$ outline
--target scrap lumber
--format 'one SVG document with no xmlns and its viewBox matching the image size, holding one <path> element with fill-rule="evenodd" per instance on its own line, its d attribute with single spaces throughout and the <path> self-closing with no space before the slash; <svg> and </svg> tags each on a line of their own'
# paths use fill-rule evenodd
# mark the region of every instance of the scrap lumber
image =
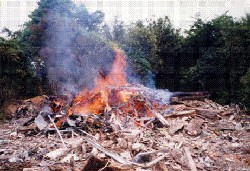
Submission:
<svg viewBox="0 0 250 171">
<path fill-rule="evenodd" d="M 168 131 L 170 135 L 174 135 L 174 133 L 175 133 L 183 128 L 185 124 L 185 121 L 179 120 L 180 121 L 176 120 L 178 121 L 172 121 L 168 130 Z"/>
<path fill-rule="evenodd" d="M 82 137 L 86 142 L 92 145 L 92 146 L 106 154 L 106 155 L 111 157 L 115 160 L 123 164 L 127 165 L 131 165 L 133 163 L 129 161 L 128 161 L 122 157 L 107 150 L 97 143 L 90 139 L 86 137 Z"/>
<path fill-rule="evenodd" d="M 115 166 L 121 166 L 122 170 L 148 170 L 146 169 L 163 170 L 221 170 L 228 167 L 232 170 L 243 169 L 249 168 L 249 148 L 247 142 L 249 142 L 249 120 L 247 115 L 237 114 L 236 108 L 229 106 L 221 106 L 209 100 L 200 101 L 196 100 L 192 101 L 184 101 L 180 104 L 167 104 L 149 97 L 144 94 L 141 94 L 134 97 L 127 103 L 122 102 L 112 106 L 111 111 L 104 111 L 102 115 L 97 115 L 91 114 L 79 116 L 77 113 L 69 117 L 66 112 L 69 106 L 63 106 L 55 113 L 51 110 L 45 110 L 49 103 L 45 101 L 41 108 L 37 107 L 32 108 L 33 104 L 29 103 L 32 114 L 16 120 L 14 125 L 12 122 L 3 127 L 6 130 L 0 130 L 0 142 L 1 146 L 0 153 L 0 169 L 13 170 L 8 167 L 14 165 L 21 163 L 20 161 L 31 160 L 35 162 L 30 165 L 21 168 L 34 168 L 38 162 L 42 161 L 51 168 L 59 166 L 65 170 L 91 170 L 94 166 L 98 166 L 96 170 L 106 170 Z M 62 115 L 67 119 L 63 127 L 53 126 Z M 165 128 L 158 120 L 162 115 L 169 124 Z M 68 148 L 63 147 L 56 132 L 59 130 L 65 144 Z M 134 106 L 138 101 L 141 106 L 137 107 L 143 111 L 134 110 Z M 91 155 L 96 159 L 101 159 L 91 161 L 86 159 Z M 135 120 L 140 122 L 139 126 L 134 124 Z M 231 115 L 222 115 L 226 112 L 231 112 Z M 145 111 L 153 115 L 143 115 Z M 221 118 L 211 122 L 211 118 L 217 118 Z M 126 122 L 127 127 L 119 126 Z M 105 132 L 110 126 L 113 130 Z M 115 119 L 111 119 L 110 116 L 115 116 Z M 45 160 L 40 160 L 42 155 Z M 138 115 L 138 111 L 142 115 Z"/>
<path fill-rule="evenodd" d="M 210 97 L 210 93 L 208 92 L 174 92 L 170 100 L 171 103 L 182 102 L 180 101 L 189 100 L 205 100 L 203 99 L 208 98 Z"/>
<path fill-rule="evenodd" d="M 217 117 L 218 117 L 221 112 L 220 110 L 210 109 L 196 108 L 190 108 L 188 109 L 196 110 L 197 114 L 198 115 L 202 116 L 206 118 L 213 119 Z"/>
<path fill-rule="evenodd" d="M 68 150 L 70 149 L 64 148 L 59 148 L 46 154 L 46 158 L 47 157 L 53 160 L 60 157 L 61 156 L 62 156 L 70 151 Z"/>
<path fill-rule="evenodd" d="M 202 125 L 204 122 L 204 120 L 200 118 L 193 118 L 186 127 L 185 130 L 186 130 L 188 135 L 195 136 L 199 135 L 199 133 L 200 135 L 202 131 L 201 129 Z"/>
<path fill-rule="evenodd" d="M 156 112 L 151 111 L 154 116 L 158 119 L 159 119 L 160 122 L 165 126 L 169 126 L 169 124 L 167 120 L 160 114 Z"/>
<path fill-rule="evenodd" d="M 169 124 L 167 120 L 162 116 L 164 115 L 159 114 L 161 113 L 156 112 L 150 108 L 149 107 L 150 112 L 154 115 L 152 116 L 156 116 L 154 117 L 157 118 L 163 125 L 164 126 L 169 126 Z M 146 102 L 147 106 L 152 106 L 152 104 L 148 101 L 146 99 Z"/>
<path fill-rule="evenodd" d="M 166 117 L 180 117 L 189 116 L 196 115 L 197 114 L 196 110 L 191 109 L 191 110 L 176 111 L 173 112 L 167 115 L 164 116 Z"/>
<path fill-rule="evenodd" d="M 37 126 L 33 123 L 33 124 L 23 127 L 17 128 L 17 132 L 25 132 L 23 133 L 30 131 L 34 131 L 35 130 Z"/>
<path fill-rule="evenodd" d="M 162 152 L 166 152 L 170 149 L 167 148 L 164 148 L 164 149 L 155 150 L 151 151 L 138 153 L 134 158 L 141 157 L 141 156 L 145 156 L 157 153 Z"/>
<path fill-rule="evenodd" d="M 24 100 L 23 99 L 23 103 L 31 102 L 32 104 L 36 105 L 40 105 L 47 100 L 48 100 L 49 97 L 45 95 L 41 95 L 43 96 L 36 96 L 36 97 Z"/>
<path fill-rule="evenodd" d="M 196 165 L 191 155 L 191 153 L 188 147 L 184 147 L 184 151 L 186 159 L 191 171 L 197 171 Z"/>
<path fill-rule="evenodd" d="M 121 163 L 125 165 L 131 166 L 133 165 L 145 168 L 147 168 L 151 167 L 159 162 L 165 158 L 168 154 L 163 152 L 166 152 L 166 149 L 153 151 L 152 152 L 144 153 L 138 155 L 136 156 L 141 156 L 149 154 L 151 154 L 159 152 L 162 152 L 165 154 L 163 154 L 157 158 L 147 163 L 140 163 L 129 161 L 117 154 L 111 152 L 102 147 L 101 145 L 90 139 L 86 137 L 83 137 L 84 140 L 88 143 L 92 145 L 92 146 L 106 154 L 108 156 Z"/>
</svg>

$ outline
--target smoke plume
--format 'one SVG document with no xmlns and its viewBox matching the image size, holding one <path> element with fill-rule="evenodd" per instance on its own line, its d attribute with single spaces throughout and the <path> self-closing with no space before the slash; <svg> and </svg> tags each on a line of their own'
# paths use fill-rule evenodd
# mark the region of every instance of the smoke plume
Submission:
<svg viewBox="0 0 250 171">
<path fill-rule="evenodd" d="M 44 57 L 47 69 L 47 76 L 49 83 L 58 93 L 63 94 L 67 92 L 76 93 L 85 88 L 93 89 L 94 84 L 94 79 L 98 73 L 106 74 L 110 71 L 114 58 L 114 53 L 110 45 L 103 40 L 99 34 L 97 26 L 101 21 L 96 21 L 92 18 L 98 17 L 97 13 L 89 14 L 84 6 L 79 7 L 73 6 L 75 7 L 68 10 L 70 11 L 62 11 L 61 8 L 56 7 L 46 14 L 46 21 L 47 21 L 44 46 L 41 50 L 40 54 Z M 94 21 L 87 21 L 91 19 Z M 98 18 L 101 20 L 101 17 Z"/>
</svg>

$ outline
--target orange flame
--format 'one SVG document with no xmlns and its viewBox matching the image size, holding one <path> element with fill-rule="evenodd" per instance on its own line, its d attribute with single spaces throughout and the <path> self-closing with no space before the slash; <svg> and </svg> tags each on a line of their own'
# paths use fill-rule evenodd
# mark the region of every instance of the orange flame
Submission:
<svg viewBox="0 0 250 171">
<path fill-rule="evenodd" d="M 95 81 L 96 85 L 94 91 L 102 90 L 104 88 L 108 86 L 115 86 L 113 87 L 125 86 L 126 84 L 126 76 L 125 72 L 126 62 L 124 55 L 121 50 L 120 50 L 116 48 L 115 51 L 115 59 L 112 66 L 112 69 L 109 74 L 105 77 L 104 77 L 100 74 L 99 73 Z"/>
<path fill-rule="evenodd" d="M 82 115 L 87 114 L 100 114 L 104 112 L 110 110 L 120 116 L 124 114 L 131 116 L 135 119 L 134 122 L 136 126 L 140 126 L 140 124 L 144 120 L 137 120 L 142 117 L 146 119 L 153 116 L 151 107 L 155 106 L 148 106 L 144 99 L 141 99 L 141 92 L 127 86 L 126 75 L 125 73 L 126 63 L 125 57 L 122 51 L 114 47 L 115 57 L 111 70 L 107 75 L 103 75 L 100 71 L 97 75 L 95 81 L 95 87 L 90 91 L 86 89 L 80 92 L 75 98 L 72 105 L 68 111 L 68 115 L 65 115 L 56 122 L 56 126 L 60 127 L 63 122 L 65 122 L 68 116 L 73 114 L 77 115 L 78 114 Z M 59 107 L 64 104 L 59 103 Z M 118 104 L 123 103 L 122 106 Z M 110 108 L 114 106 L 113 110 Z M 55 101 L 56 106 L 58 106 Z M 58 109 L 53 109 L 56 111 Z"/>
<path fill-rule="evenodd" d="M 113 93 L 110 92 L 112 91 L 108 88 L 111 87 L 116 87 L 125 86 L 127 82 L 126 81 L 126 76 L 125 72 L 126 62 L 125 57 L 122 51 L 117 48 L 114 49 L 115 53 L 115 59 L 113 63 L 112 68 L 110 72 L 107 76 L 103 76 L 99 72 L 95 80 L 95 86 L 93 90 L 91 91 L 86 90 L 86 89 L 79 93 L 79 95 L 75 97 L 74 104 L 69 110 L 69 115 L 74 114 L 72 113 L 79 114 L 100 114 L 105 109 L 110 108 L 110 105 L 116 103 L 121 102 L 125 102 L 129 99 L 130 93 L 121 91 Z"/>
</svg>

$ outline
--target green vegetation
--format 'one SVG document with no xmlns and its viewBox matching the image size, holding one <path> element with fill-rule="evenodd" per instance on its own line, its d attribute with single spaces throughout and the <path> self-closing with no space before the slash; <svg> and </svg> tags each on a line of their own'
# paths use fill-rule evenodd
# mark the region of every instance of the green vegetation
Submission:
<svg viewBox="0 0 250 171">
<path fill-rule="evenodd" d="M 129 64 L 128 73 L 131 78 L 138 78 L 142 84 L 159 88 L 164 88 L 174 91 L 210 91 L 213 99 L 223 104 L 238 103 L 250 110 L 250 57 L 249 53 L 250 35 L 250 13 L 238 20 L 225 14 L 206 22 L 198 18 L 191 28 L 185 32 L 185 36 L 181 35 L 180 30 L 174 29 L 167 16 L 147 23 L 138 21 L 127 26 L 116 18 L 112 30 L 103 22 L 104 15 L 100 10 L 90 14 L 84 6 L 77 6 L 69 0 L 41 0 L 37 8 L 30 16 L 30 21 L 25 24 L 23 29 L 14 33 L 4 30 L 9 35 L 7 39 L 0 38 L 0 53 L 1 75 L 0 82 L 1 88 L 0 97 L 0 106 L 6 101 L 34 96 L 41 94 L 54 93 L 56 88 L 51 86 L 50 76 L 64 83 L 79 83 L 80 76 L 85 77 L 80 83 L 84 86 L 89 82 L 88 73 L 83 70 L 76 75 L 75 67 L 66 67 L 66 73 L 60 77 L 51 74 L 51 68 L 58 68 L 55 63 L 71 56 L 75 56 L 68 66 L 77 66 L 92 71 L 88 64 L 81 63 L 82 60 L 97 61 L 105 74 L 109 69 L 109 64 L 103 66 L 102 58 L 112 63 L 111 43 L 118 44 L 126 53 Z M 99 57 L 104 54 L 110 54 L 105 57 Z"/>
<path fill-rule="evenodd" d="M 16 35 L 9 32 L 11 37 L 12 38 L 8 39 L 0 38 L 0 60 L 1 68 L 0 76 L 1 74 L 0 81 L 1 88 L 0 95 L 0 104 L 3 104 L 7 100 L 29 97 L 30 96 L 36 95 L 36 92 L 39 88 L 38 82 L 36 77 L 34 76 L 32 67 L 30 59 L 25 55 L 23 48 L 17 40 Z"/>
<path fill-rule="evenodd" d="M 91 59 L 99 56 L 93 52 L 97 53 L 101 48 L 108 49 L 107 44 L 104 40 L 101 39 L 101 28 L 100 26 L 103 22 L 104 13 L 98 11 L 91 13 L 88 12 L 85 6 L 77 6 L 70 0 L 41 0 L 38 4 L 38 8 L 29 16 L 31 20 L 25 24 L 25 28 L 20 33 L 18 37 L 19 42 L 25 45 L 25 51 L 27 55 L 31 57 L 36 64 L 36 74 L 41 80 L 42 91 L 40 94 L 52 93 L 61 90 L 64 84 L 77 84 L 81 80 L 80 84 L 84 87 L 87 83 L 85 82 L 91 82 L 87 78 L 89 73 L 83 72 L 77 73 L 81 69 L 90 67 L 86 62 L 78 62 L 83 60 L 88 57 L 90 61 Z M 73 89 L 77 89 L 75 86 L 69 85 Z"/>
<path fill-rule="evenodd" d="M 240 78 L 245 75 L 250 65 L 249 45 L 250 39 L 250 15 L 245 15 L 247 16 L 237 21 L 236 21 L 230 16 L 225 14 L 208 22 L 204 22 L 198 19 L 191 29 L 187 32 L 188 36 L 184 39 L 184 46 L 192 48 L 193 52 L 189 53 L 186 51 L 184 56 L 186 60 L 191 59 L 197 62 L 192 66 L 184 71 L 183 74 L 182 86 L 185 87 L 191 86 L 190 90 L 206 90 L 211 92 L 214 99 L 221 103 L 238 103 L 243 100 L 242 89 L 240 83 Z"/>
</svg>

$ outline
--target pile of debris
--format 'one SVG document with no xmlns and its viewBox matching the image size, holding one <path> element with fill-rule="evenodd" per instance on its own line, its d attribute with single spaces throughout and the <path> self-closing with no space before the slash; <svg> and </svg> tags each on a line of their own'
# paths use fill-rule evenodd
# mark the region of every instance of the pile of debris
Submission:
<svg viewBox="0 0 250 171">
<path fill-rule="evenodd" d="M 40 96 L 23 101 L 17 105 L 11 105 L 6 109 L 6 113 L 12 113 L 12 122 L 2 124 L 0 132 L 0 170 L 87 170 L 138 170 L 212 170 L 249 170 L 250 164 L 250 122 L 249 117 L 242 112 L 237 105 L 233 106 L 222 106 L 207 99 L 208 93 L 171 93 L 133 85 L 124 87 L 113 87 L 108 89 L 110 95 L 103 103 L 101 110 L 97 108 L 98 113 L 80 113 L 76 106 L 82 105 L 89 106 L 98 99 L 95 95 L 89 96 L 87 101 L 76 103 L 76 99 L 69 96 L 60 96 L 56 97 Z M 120 98 L 121 92 L 127 95 L 121 103 Z"/>
<path fill-rule="evenodd" d="M 127 85 L 125 71 L 126 61 L 122 52 L 114 48 L 115 58 L 111 71 L 107 73 L 100 69 L 96 76 L 95 85 L 92 90 L 84 89 L 75 96 L 71 95 L 55 96 L 41 96 L 26 100 L 19 104 L 6 107 L 5 114 L 12 118 L 12 122 L 1 125 L 0 134 L 0 170 L 48 171 L 63 170 L 85 171 L 96 170 L 100 171 L 141 170 L 190 170 L 194 171 L 199 170 L 249 170 L 250 160 L 250 138 L 249 134 L 250 126 L 249 116 L 243 114 L 237 106 L 222 106 L 207 99 L 209 93 L 172 93 L 168 91 L 151 89 L 138 85 Z"/>
</svg>

